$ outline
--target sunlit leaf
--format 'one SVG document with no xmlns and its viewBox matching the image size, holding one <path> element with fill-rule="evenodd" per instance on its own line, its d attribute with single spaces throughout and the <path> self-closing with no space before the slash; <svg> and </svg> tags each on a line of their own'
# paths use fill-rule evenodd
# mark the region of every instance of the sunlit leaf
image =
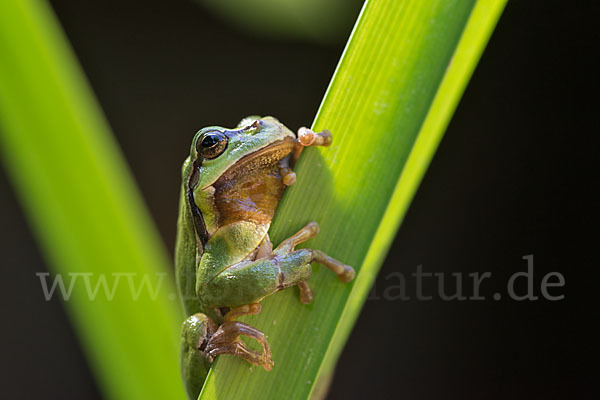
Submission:
<svg viewBox="0 0 600 400">
<path fill-rule="evenodd" d="M 432 157 L 460 97 L 504 6 L 505 0 L 459 0 L 401 1 L 371 0 L 365 5 L 316 118 L 315 129 L 329 128 L 334 134 L 334 144 L 328 149 L 308 149 L 297 167 L 298 180 L 286 195 L 278 211 L 271 231 L 275 244 L 313 219 L 321 225 L 321 235 L 305 245 L 319 249 L 355 267 L 359 272 L 353 285 L 342 284 L 325 268 L 316 265 L 310 283 L 316 295 L 313 304 L 307 306 L 300 303 L 295 288 L 266 298 L 261 314 L 244 320 L 268 334 L 275 362 L 274 371 L 268 372 L 232 357 L 220 357 L 213 368 L 200 396 L 201 399 L 230 399 L 243 394 L 244 399 L 305 399 L 319 394 L 323 388 L 317 381 L 329 377 L 402 218 Z"/>
</svg>

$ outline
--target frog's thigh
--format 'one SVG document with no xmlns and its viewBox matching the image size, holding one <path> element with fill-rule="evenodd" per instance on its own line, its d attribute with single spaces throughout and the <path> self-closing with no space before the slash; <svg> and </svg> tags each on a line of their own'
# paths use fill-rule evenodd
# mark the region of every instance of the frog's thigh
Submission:
<svg viewBox="0 0 600 400">
<path fill-rule="evenodd" d="M 290 253 L 286 255 L 261 259 L 249 263 L 247 262 L 236 264 L 226 269 L 207 283 L 206 290 L 202 291 L 203 303 L 213 307 L 235 307 L 259 301 L 264 297 L 284 288 L 295 285 L 306 280 L 310 277 L 312 270 L 310 263 L 312 256 L 310 250 L 302 249 Z"/>
</svg>

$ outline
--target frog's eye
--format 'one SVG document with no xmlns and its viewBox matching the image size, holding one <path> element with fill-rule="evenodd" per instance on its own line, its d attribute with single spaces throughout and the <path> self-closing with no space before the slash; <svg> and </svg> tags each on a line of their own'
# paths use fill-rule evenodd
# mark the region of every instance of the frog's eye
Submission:
<svg viewBox="0 0 600 400">
<path fill-rule="evenodd" d="M 196 149 L 199 155 L 206 159 L 212 159 L 218 157 L 226 149 L 228 142 L 227 136 L 223 133 L 219 131 L 209 131 L 204 134 L 198 141 L 196 145 Z"/>
</svg>

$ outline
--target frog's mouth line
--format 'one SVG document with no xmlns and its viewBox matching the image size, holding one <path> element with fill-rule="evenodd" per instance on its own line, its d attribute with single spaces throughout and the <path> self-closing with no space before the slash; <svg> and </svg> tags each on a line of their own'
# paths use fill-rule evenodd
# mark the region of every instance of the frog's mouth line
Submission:
<svg viewBox="0 0 600 400">
<path fill-rule="evenodd" d="M 261 168 L 269 167 L 279 163 L 285 157 L 292 153 L 297 143 L 296 139 L 292 137 L 287 137 L 283 139 L 272 143 L 254 152 L 243 157 L 223 173 L 217 181 L 228 180 L 234 179 L 240 175 L 247 174 L 251 171 Z"/>
</svg>

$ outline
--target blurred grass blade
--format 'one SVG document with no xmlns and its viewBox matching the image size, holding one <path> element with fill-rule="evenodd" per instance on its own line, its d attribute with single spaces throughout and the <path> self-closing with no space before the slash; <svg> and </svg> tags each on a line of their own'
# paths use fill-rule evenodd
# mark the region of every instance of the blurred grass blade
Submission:
<svg viewBox="0 0 600 400">
<path fill-rule="evenodd" d="M 319 221 L 322 234 L 308 244 L 358 268 L 359 272 L 353 285 L 340 284 L 325 268 L 316 265 L 310 283 L 315 293 L 314 303 L 308 306 L 300 304 L 296 290 L 288 290 L 265 299 L 262 314 L 244 319 L 268 335 L 275 361 L 274 372 L 266 372 L 232 357 L 220 357 L 211 371 L 201 394 L 200 399 L 230 399 L 243 392 L 245 399 L 304 399 L 322 394 L 319 383 L 331 375 L 334 365 L 402 218 L 430 161 L 470 76 L 504 7 L 505 0 L 415 0 L 401 1 L 371 0 L 365 5 L 314 123 L 316 129 L 329 128 L 334 134 L 334 144 L 328 149 L 308 149 L 297 167 L 298 179 L 281 204 L 271 231 L 275 244 L 311 220 Z"/>
<path fill-rule="evenodd" d="M 71 299 L 65 303 L 105 397 L 125 399 L 180 398 L 184 396 L 179 376 L 178 345 L 180 313 L 177 302 L 168 296 L 176 291 L 167 272 L 170 264 L 160 240 L 107 125 L 46 2 L 35 0 L 1 0 L 0 5 L 0 139 L 2 158 L 53 272 L 62 275 L 67 287 L 71 279 L 76 279 Z M 100 289 L 94 301 L 90 300 L 86 290 L 86 278 L 94 290 L 102 273 L 110 288 L 116 287 L 113 300 Z M 31 276 L 31 284 L 40 284 L 37 276 Z M 40 331 L 40 340 L 52 341 Z M 142 287 L 145 279 L 152 287 Z"/>
</svg>

